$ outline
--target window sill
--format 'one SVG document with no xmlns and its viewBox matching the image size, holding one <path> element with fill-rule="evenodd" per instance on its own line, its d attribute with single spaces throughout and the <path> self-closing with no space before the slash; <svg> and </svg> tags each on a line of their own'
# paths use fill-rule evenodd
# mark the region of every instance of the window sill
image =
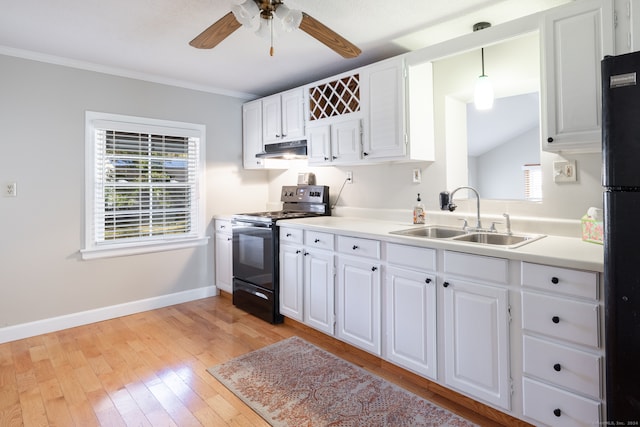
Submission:
<svg viewBox="0 0 640 427">
<path fill-rule="evenodd" d="M 208 241 L 209 237 L 204 237 L 181 239 L 173 241 L 152 242 L 144 243 L 140 243 L 133 245 L 111 245 L 107 247 L 97 247 L 80 250 L 82 260 L 88 260 L 102 258 L 127 256 L 134 255 L 157 252 L 182 249 L 206 245 Z"/>
</svg>

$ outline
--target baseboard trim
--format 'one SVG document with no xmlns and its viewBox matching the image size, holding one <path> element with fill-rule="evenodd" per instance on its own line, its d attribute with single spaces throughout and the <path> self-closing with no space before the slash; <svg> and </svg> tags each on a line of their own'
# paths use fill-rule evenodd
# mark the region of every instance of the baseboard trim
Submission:
<svg viewBox="0 0 640 427">
<path fill-rule="evenodd" d="M 218 295 L 218 290 L 214 285 L 141 300 L 139 300 L 70 314 L 21 324 L 0 328 L 0 344 L 52 332 L 101 321 L 186 302 Z"/>
</svg>

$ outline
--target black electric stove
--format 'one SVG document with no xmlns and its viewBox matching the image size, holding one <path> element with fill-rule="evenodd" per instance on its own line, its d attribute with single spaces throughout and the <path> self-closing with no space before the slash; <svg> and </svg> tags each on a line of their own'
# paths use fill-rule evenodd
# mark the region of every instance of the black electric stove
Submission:
<svg viewBox="0 0 640 427">
<path fill-rule="evenodd" d="M 279 211 L 270 211 L 238 214 L 233 216 L 233 303 L 238 307 L 271 323 L 281 323 L 283 318 L 279 311 L 279 232 L 277 224 L 278 220 L 313 217 L 331 214 L 329 202 L 329 187 L 313 185 L 282 186 L 281 199 L 284 208 Z"/>
</svg>

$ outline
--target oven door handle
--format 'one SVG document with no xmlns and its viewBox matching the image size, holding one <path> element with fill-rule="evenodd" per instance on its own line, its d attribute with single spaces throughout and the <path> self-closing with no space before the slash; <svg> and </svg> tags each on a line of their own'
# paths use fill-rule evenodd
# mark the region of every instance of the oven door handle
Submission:
<svg viewBox="0 0 640 427">
<path fill-rule="evenodd" d="M 257 221 L 251 221 L 239 220 L 235 219 L 233 220 L 232 221 L 232 225 L 253 227 L 266 228 L 272 228 L 272 223 L 261 222 Z"/>
</svg>

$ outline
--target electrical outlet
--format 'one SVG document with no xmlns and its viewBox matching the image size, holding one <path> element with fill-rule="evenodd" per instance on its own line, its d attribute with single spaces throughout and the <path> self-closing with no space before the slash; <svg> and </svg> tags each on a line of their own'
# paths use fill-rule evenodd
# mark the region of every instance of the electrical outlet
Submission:
<svg viewBox="0 0 640 427">
<path fill-rule="evenodd" d="M 576 168 L 576 164 L 575 159 L 571 161 L 557 161 L 553 163 L 553 175 L 554 182 L 575 182 L 577 179 L 576 175 L 577 173 Z"/>
<path fill-rule="evenodd" d="M 347 171 L 346 174 L 347 183 L 352 184 L 353 182 L 353 175 L 352 171 Z"/>
<path fill-rule="evenodd" d="M 412 175 L 412 179 L 413 183 L 421 183 L 421 170 L 418 168 L 414 169 L 413 170 Z"/>
<path fill-rule="evenodd" d="M 9 182 L 11 183 L 6 183 L 5 190 L 5 196 L 8 197 L 16 197 L 17 195 L 17 183 L 15 182 Z"/>
</svg>

